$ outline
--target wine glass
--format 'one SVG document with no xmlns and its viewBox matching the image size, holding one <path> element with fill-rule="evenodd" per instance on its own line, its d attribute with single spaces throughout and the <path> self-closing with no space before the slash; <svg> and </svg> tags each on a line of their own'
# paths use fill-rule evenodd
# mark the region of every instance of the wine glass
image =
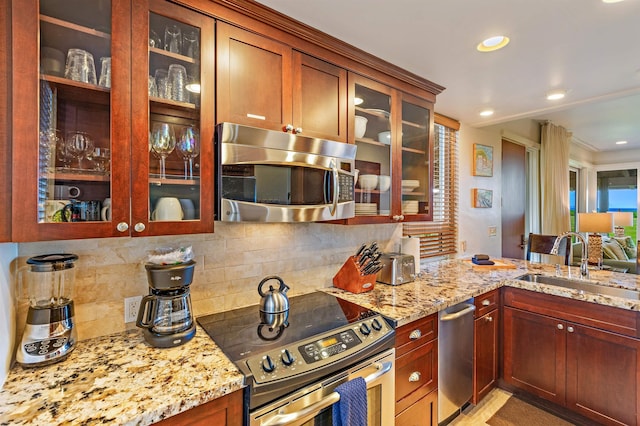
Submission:
<svg viewBox="0 0 640 426">
<path fill-rule="evenodd" d="M 83 169 L 83 160 L 87 155 L 87 154 L 92 152 L 94 148 L 94 143 L 91 136 L 84 132 L 75 131 L 77 132 L 71 132 L 67 134 L 65 145 L 69 153 L 78 160 L 78 168 L 82 170 Z"/>
<path fill-rule="evenodd" d="M 183 128 L 180 138 L 176 146 L 177 151 L 184 160 L 185 168 L 185 179 L 193 179 L 193 159 L 199 155 L 200 151 L 200 142 L 198 129 L 191 126 Z"/>
<path fill-rule="evenodd" d="M 160 159 L 160 179 L 166 179 L 165 164 L 165 159 L 174 150 L 176 143 L 175 135 L 172 126 L 167 123 L 154 123 L 152 127 L 151 144 L 152 151 L 159 155 Z"/>
</svg>

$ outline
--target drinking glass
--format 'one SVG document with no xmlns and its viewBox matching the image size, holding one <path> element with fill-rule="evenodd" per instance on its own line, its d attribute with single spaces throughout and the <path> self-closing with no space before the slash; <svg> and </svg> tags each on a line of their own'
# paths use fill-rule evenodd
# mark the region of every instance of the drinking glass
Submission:
<svg viewBox="0 0 640 426">
<path fill-rule="evenodd" d="M 199 155 L 200 151 L 200 147 L 199 130 L 191 126 L 183 128 L 180 136 L 180 140 L 177 142 L 176 149 L 184 161 L 185 167 L 185 179 L 193 179 L 193 159 Z"/>
<path fill-rule="evenodd" d="M 93 151 L 94 147 L 94 143 L 91 136 L 84 132 L 80 132 L 71 132 L 67 134 L 65 143 L 70 154 L 78 160 L 78 169 L 84 169 L 83 164 L 83 160 L 87 155 L 89 153 Z"/>
<path fill-rule="evenodd" d="M 175 149 L 176 141 L 174 132 L 172 126 L 167 123 L 154 123 L 152 127 L 151 142 L 152 151 L 156 153 L 160 158 L 160 179 L 166 179 L 165 162 L 166 157 Z"/>
<path fill-rule="evenodd" d="M 162 42 L 159 35 L 152 29 L 150 29 L 149 38 L 149 46 L 161 49 L 163 48 L 162 43 Z"/>
<path fill-rule="evenodd" d="M 65 69 L 65 78 L 77 81 L 93 84 L 97 84 L 96 74 L 94 60 L 92 54 L 82 49 L 69 49 L 68 51 Z"/>
<path fill-rule="evenodd" d="M 158 97 L 166 99 L 171 99 L 171 91 L 172 93 L 171 83 L 168 77 L 168 71 L 165 69 L 157 69 L 155 72 L 155 78 L 157 87 Z"/>
<path fill-rule="evenodd" d="M 197 31 L 187 31 L 183 37 L 183 41 L 182 50 L 184 55 L 195 59 L 199 59 L 199 37 Z"/>
<path fill-rule="evenodd" d="M 188 95 L 186 91 L 185 86 L 187 83 L 187 76 L 186 69 L 184 66 L 177 64 L 170 64 L 168 71 L 168 80 L 171 86 L 171 94 L 170 99 L 175 101 L 186 102 L 188 101 Z"/>
<path fill-rule="evenodd" d="M 182 50 L 182 35 L 180 27 L 178 25 L 172 24 L 165 27 L 164 46 L 165 50 L 174 53 L 180 54 Z"/>
<path fill-rule="evenodd" d="M 100 57 L 101 65 L 101 72 L 99 80 L 99 86 L 109 88 L 111 87 L 111 57 Z"/>
<path fill-rule="evenodd" d="M 108 148 L 96 147 L 92 152 L 87 155 L 88 159 L 94 162 L 94 170 L 101 172 L 105 172 L 109 170 L 110 154 L 110 149 Z"/>
<path fill-rule="evenodd" d="M 156 80 L 154 76 L 149 75 L 148 78 L 148 93 L 149 97 L 158 97 L 158 88 L 157 90 Z"/>
<path fill-rule="evenodd" d="M 68 169 L 71 167 L 71 163 L 74 157 L 69 151 L 67 145 L 62 137 L 60 137 L 58 142 L 56 145 L 56 157 L 58 161 L 62 166 L 63 169 Z"/>
</svg>

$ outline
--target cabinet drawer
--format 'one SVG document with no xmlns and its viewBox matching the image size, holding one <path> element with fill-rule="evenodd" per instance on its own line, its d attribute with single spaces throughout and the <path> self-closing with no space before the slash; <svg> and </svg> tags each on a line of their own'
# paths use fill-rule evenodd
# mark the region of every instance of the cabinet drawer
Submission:
<svg viewBox="0 0 640 426">
<path fill-rule="evenodd" d="M 396 330 L 396 356 L 399 357 L 431 340 L 437 338 L 437 314 L 432 314 L 430 316 L 420 319 L 401 327 Z"/>
<path fill-rule="evenodd" d="M 396 416 L 395 422 L 395 426 L 437 426 L 437 391 L 434 391 L 422 398 L 405 410 Z"/>
<path fill-rule="evenodd" d="M 433 340 L 414 350 L 396 359 L 395 383 L 396 401 L 396 413 L 399 413 L 433 390 L 437 389 L 437 340 Z"/>
<path fill-rule="evenodd" d="M 476 297 L 475 296 L 474 302 L 476 309 L 475 314 L 475 318 L 479 318 L 491 311 L 495 309 L 499 306 L 499 289 L 496 289 Z"/>
</svg>

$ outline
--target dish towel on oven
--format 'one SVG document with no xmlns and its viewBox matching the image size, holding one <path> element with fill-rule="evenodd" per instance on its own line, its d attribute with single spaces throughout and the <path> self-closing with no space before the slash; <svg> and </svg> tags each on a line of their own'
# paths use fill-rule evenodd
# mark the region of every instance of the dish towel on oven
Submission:
<svg viewBox="0 0 640 426">
<path fill-rule="evenodd" d="M 360 377 L 346 382 L 336 387 L 335 391 L 340 394 L 340 400 L 334 404 L 332 410 L 333 426 L 367 426 L 367 391 L 365 379 Z"/>
</svg>

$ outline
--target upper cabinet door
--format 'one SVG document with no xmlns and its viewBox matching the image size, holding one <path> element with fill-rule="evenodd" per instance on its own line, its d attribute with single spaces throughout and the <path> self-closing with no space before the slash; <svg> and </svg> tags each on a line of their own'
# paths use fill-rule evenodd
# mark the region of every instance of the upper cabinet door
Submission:
<svg viewBox="0 0 640 426">
<path fill-rule="evenodd" d="M 218 122 L 230 122 L 343 142 L 347 142 L 347 74 L 346 70 L 295 50 L 284 44 L 254 33 L 223 23 L 217 23 L 218 73 L 217 79 Z"/>
<path fill-rule="evenodd" d="M 12 204 L 13 214 L 12 239 L 16 241 L 101 237 L 122 235 L 115 223 L 129 221 L 130 94 L 130 6 L 128 1 L 118 0 L 91 2 L 80 0 L 43 0 L 39 1 L 15 1 L 12 8 L 13 48 L 13 98 L 12 102 L 13 180 Z"/>
<path fill-rule="evenodd" d="M 285 130 L 287 125 L 291 125 L 292 105 L 291 49 L 284 44 L 221 22 L 217 26 L 217 78 L 218 122 L 230 122 L 274 130 Z"/>
<path fill-rule="evenodd" d="M 206 16 L 163 0 L 134 1 L 132 82 L 133 88 L 133 117 L 132 176 L 132 236 L 179 234 L 213 231 L 214 184 L 213 180 L 214 158 L 213 152 L 215 59 L 214 20 Z"/>
</svg>

